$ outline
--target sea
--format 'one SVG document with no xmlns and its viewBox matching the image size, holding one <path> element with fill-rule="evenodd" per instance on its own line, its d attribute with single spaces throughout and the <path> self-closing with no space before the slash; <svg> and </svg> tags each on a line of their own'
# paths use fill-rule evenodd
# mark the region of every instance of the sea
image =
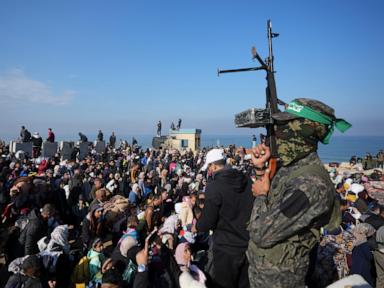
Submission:
<svg viewBox="0 0 384 288">
<path fill-rule="evenodd" d="M 334 135 L 331 139 L 328 145 L 319 144 L 318 152 L 321 159 L 324 163 L 349 161 L 350 157 L 354 155 L 360 157 L 364 157 L 368 152 L 375 156 L 380 149 L 384 149 L 384 136 L 350 136 Z M 202 147 L 213 147 L 222 146 L 226 147 L 232 144 L 245 147 L 252 147 L 252 135 L 227 135 L 201 134 L 201 143 Z M 121 135 L 117 135 L 117 142 L 120 139 L 126 139 L 130 144 L 133 136 L 138 140 L 139 145 L 143 148 L 151 148 L 153 135 Z M 68 141 L 79 140 L 73 136 L 61 136 L 57 136 L 57 141 L 65 140 Z M 97 135 L 87 135 L 90 141 L 95 139 Z M 8 141 L 13 138 L 8 137 L 2 138 L 0 134 L 0 138 Z M 105 133 L 105 136 L 108 140 L 109 136 Z"/>
<path fill-rule="evenodd" d="M 372 155 L 376 155 L 380 149 L 384 149 L 384 136 L 333 136 L 330 141 L 330 143 L 326 145 L 319 143 L 319 147 L 318 152 L 321 159 L 324 163 L 350 161 L 351 156 L 355 155 L 359 157 L 364 157 L 367 153 L 371 153 Z M 201 134 L 201 143 L 202 147 L 230 146 L 230 144 L 234 144 L 237 146 L 252 147 L 252 135 L 207 135 Z M 151 147 L 152 136 L 146 136 L 134 136 L 142 147 Z"/>
</svg>

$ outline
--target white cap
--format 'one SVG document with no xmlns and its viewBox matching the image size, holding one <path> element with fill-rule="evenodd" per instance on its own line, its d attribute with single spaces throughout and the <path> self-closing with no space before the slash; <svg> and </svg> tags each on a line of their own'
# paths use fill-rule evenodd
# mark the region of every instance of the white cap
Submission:
<svg viewBox="0 0 384 288">
<path fill-rule="evenodd" d="M 208 168 L 208 165 L 212 163 L 217 161 L 222 160 L 224 159 L 223 150 L 224 149 L 213 149 L 209 151 L 206 156 L 206 161 L 201 170 L 204 171 Z"/>
</svg>

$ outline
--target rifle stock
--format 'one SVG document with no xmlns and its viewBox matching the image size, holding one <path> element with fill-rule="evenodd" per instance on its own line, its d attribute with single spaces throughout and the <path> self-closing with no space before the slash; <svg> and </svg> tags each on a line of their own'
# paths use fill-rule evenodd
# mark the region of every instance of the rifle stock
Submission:
<svg viewBox="0 0 384 288">
<path fill-rule="evenodd" d="M 269 178 L 272 179 L 276 173 L 277 172 L 277 168 L 278 164 L 277 165 L 278 159 L 276 158 L 271 157 L 268 163 L 268 168 L 270 171 Z"/>
</svg>

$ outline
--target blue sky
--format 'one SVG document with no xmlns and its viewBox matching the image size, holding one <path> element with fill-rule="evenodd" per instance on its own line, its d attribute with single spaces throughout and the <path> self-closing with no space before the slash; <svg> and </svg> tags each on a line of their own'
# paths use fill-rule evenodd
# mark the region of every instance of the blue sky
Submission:
<svg viewBox="0 0 384 288">
<path fill-rule="evenodd" d="M 155 133 L 155 125 L 160 118 L 164 127 L 169 127 L 171 121 L 182 117 L 184 127 L 202 128 L 204 134 L 252 134 L 249 129 L 235 129 L 233 122 L 234 114 L 251 107 L 263 107 L 265 83 L 263 71 L 217 76 L 216 69 L 250 67 L 258 64 L 251 61 L 251 47 L 255 45 L 263 57 L 267 57 L 266 20 L 272 18 L 274 31 L 281 33 L 274 43 L 276 78 L 279 98 L 286 101 L 299 97 L 316 98 L 334 107 L 337 115 L 351 122 L 353 126 L 347 135 L 384 135 L 383 96 L 384 39 L 382 30 L 384 26 L 384 1 L 339 0 L 307 1 L 102 1 L 88 0 L 34 1 L 2 0 L 0 4 L 0 138 L 11 135 L 17 136 L 21 125 L 45 135 L 48 126 L 61 135 L 75 135 L 80 131 L 94 135 L 100 127 L 108 135 L 113 129 L 119 135 L 146 134 Z"/>
</svg>

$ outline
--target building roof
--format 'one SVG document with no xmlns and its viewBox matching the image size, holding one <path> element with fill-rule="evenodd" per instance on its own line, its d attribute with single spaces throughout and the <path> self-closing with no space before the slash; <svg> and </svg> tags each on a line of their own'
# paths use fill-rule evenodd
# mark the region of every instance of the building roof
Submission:
<svg viewBox="0 0 384 288">
<path fill-rule="evenodd" d="M 172 136 L 170 135 L 183 134 L 201 134 L 202 130 L 201 129 L 197 129 L 193 128 L 194 129 L 185 129 L 173 130 L 169 130 L 169 135 Z"/>
</svg>

